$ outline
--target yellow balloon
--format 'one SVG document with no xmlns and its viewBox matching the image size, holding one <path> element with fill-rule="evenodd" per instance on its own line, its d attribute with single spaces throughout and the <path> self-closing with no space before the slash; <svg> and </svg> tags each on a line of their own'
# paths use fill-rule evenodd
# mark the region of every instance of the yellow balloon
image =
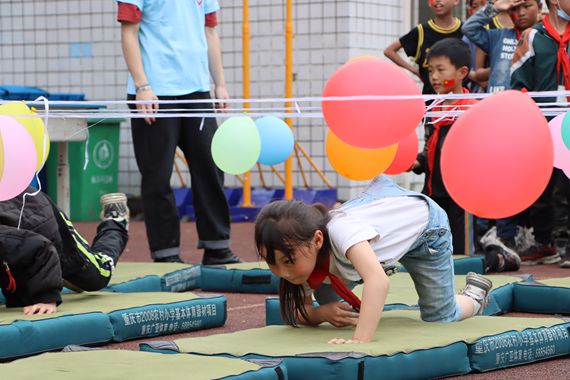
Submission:
<svg viewBox="0 0 570 380">
<path fill-rule="evenodd" d="M 344 177 L 353 180 L 369 180 L 384 172 L 391 164 L 396 156 L 398 143 L 384 148 L 376 149 L 368 149 L 352 146 L 343 141 L 335 135 L 329 129 L 326 139 L 326 151 L 329 162 L 338 173 Z"/>
<path fill-rule="evenodd" d="M 22 124 L 31 135 L 35 145 L 37 154 L 37 161 L 36 172 L 40 171 L 48 157 L 49 154 L 50 144 L 49 136 L 46 130 L 42 119 L 38 117 L 25 117 L 28 115 L 37 115 L 24 102 L 11 102 L 1 105 L 0 106 L 0 115 L 14 116 L 16 120 Z"/>
</svg>

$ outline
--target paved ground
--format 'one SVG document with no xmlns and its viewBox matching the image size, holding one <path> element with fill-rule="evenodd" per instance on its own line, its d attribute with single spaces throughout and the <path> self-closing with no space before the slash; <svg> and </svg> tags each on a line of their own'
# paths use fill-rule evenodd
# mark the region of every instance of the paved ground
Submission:
<svg viewBox="0 0 570 380">
<path fill-rule="evenodd" d="M 177 335 L 165 336 L 143 340 L 171 340 L 189 337 L 204 336 L 221 333 L 227 333 L 252 328 L 264 326 L 264 301 L 267 295 L 240 294 L 226 294 L 228 301 L 228 318 L 226 323 L 223 327 Z M 457 377 L 461 379 L 565 379 L 570 379 L 570 357 L 563 358 L 481 374 L 473 374 Z M 144 262 L 151 261 L 143 222 L 132 221 L 130 227 L 130 241 L 121 260 Z M 232 227 L 232 250 L 246 261 L 258 261 L 253 246 L 253 223 L 234 223 Z M 192 263 L 199 263 L 201 259 L 201 251 L 195 248 L 197 239 L 194 223 L 186 222 L 181 224 L 181 235 L 182 257 L 185 262 Z M 543 265 L 539 266 L 524 267 L 520 273 L 531 273 L 538 279 L 570 276 L 570 269 L 563 269 L 555 265 Z M 77 227 L 82 234 L 90 240 L 94 237 L 97 223 L 77 223 Z M 109 344 L 104 348 L 138 350 L 138 345 L 141 341 L 136 340 L 117 344 Z M 522 316 L 523 314 L 511 313 L 512 316 Z M 525 314 L 524 316 L 532 317 L 537 315 Z"/>
</svg>

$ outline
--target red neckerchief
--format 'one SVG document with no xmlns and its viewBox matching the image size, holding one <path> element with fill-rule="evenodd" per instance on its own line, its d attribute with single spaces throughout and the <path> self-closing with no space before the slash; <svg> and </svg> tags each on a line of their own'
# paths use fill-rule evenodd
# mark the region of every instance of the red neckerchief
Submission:
<svg viewBox="0 0 570 380">
<path fill-rule="evenodd" d="M 323 283 L 324 279 L 328 276 L 335 292 L 344 300 L 350 304 L 356 311 L 359 311 L 361 306 L 361 301 L 340 279 L 329 271 L 330 257 L 328 256 L 320 263 L 318 262 L 308 279 L 307 282 L 312 289 L 316 289 Z"/>
<path fill-rule="evenodd" d="M 567 25 L 563 35 L 561 37 L 550 21 L 548 15 L 545 16 L 543 20 L 543 25 L 548 35 L 554 39 L 559 44 L 557 56 L 557 71 L 558 79 L 560 79 L 562 73 L 564 80 L 565 89 L 570 90 L 570 62 L 566 48 L 567 45 L 570 41 L 570 23 Z"/>
<path fill-rule="evenodd" d="M 441 127 L 452 125 L 458 117 L 446 117 L 433 123 L 434 130 L 427 142 L 427 153 L 429 173 L 427 188 L 428 186 L 428 195 L 432 196 L 432 181 L 434 169 L 436 153 Z M 467 107 L 461 107 L 464 106 L 474 104 L 478 101 L 474 99 L 460 99 L 450 105 L 437 106 L 433 108 L 433 112 L 456 111 Z M 463 93 L 468 95 L 469 91 L 465 88 L 463 88 Z"/>
<path fill-rule="evenodd" d="M 6 288 L 6 291 L 13 293 L 15 293 L 17 287 L 16 282 L 11 272 L 10 268 L 6 262 L 3 262 L 4 268 L 5 266 L 5 271 L 8 278 L 8 284 Z"/>
</svg>

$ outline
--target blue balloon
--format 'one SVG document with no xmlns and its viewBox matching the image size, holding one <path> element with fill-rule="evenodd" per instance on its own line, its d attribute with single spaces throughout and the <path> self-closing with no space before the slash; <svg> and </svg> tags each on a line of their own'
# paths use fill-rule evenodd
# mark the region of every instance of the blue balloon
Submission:
<svg viewBox="0 0 570 380">
<path fill-rule="evenodd" d="M 258 130 L 261 142 L 261 151 L 258 162 L 265 165 L 276 165 L 286 160 L 293 152 L 295 140 L 291 128 L 282 120 L 273 116 L 268 116 L 257 119 L 255 123 Z"/>
</svg>

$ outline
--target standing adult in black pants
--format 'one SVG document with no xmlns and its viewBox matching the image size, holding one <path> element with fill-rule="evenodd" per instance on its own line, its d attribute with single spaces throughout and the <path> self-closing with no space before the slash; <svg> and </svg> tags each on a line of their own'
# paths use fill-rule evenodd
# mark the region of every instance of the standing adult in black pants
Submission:
<svg viewBox="0 0 570 380">
<path fill-rule="evenodd" d="M 216 0 L 191 1 L 185 0 L 121 0 L 118 4 L 118 20 L 122 25 L 122 46 L 129 72 L 128 99 L 140 101 L 167 100 L 204 100 L 200 103 L 156 104 L 136 104 L 137 111 L 149 114 L 146 119 L 132 118 L 132 132 L 135 157 L 142 176 L 141 190 L 148 238 L 152 257 L 157 262 L 180 262 L 180 225 L 174 196 L 170 184 L 176 147 L 180 147 L 189 163 L 193 196 L 199 240 L 198 248 L 205 248 L 202 263 L 208 265 L 241 262 L 229 249 L 230 223 L 229 209 L 223 188 L 223 173 L 214 165 L 210 148 L 217 125 L 215 118 L 189 117 L 153 117 L 152 113 L 168 113 L 169 109 L 176 113 L 191 113 L 195 110 L 214 109 L 210 97 L 210 73 L 215 83 L 215 98 L 228 99 L 222 64 L 219 38 L 215 28 L 217 24 L 216 11 L 220 8 Z M 217 108 L 226 108 L 226 104 L 216 104 Z"/>
</svg>

